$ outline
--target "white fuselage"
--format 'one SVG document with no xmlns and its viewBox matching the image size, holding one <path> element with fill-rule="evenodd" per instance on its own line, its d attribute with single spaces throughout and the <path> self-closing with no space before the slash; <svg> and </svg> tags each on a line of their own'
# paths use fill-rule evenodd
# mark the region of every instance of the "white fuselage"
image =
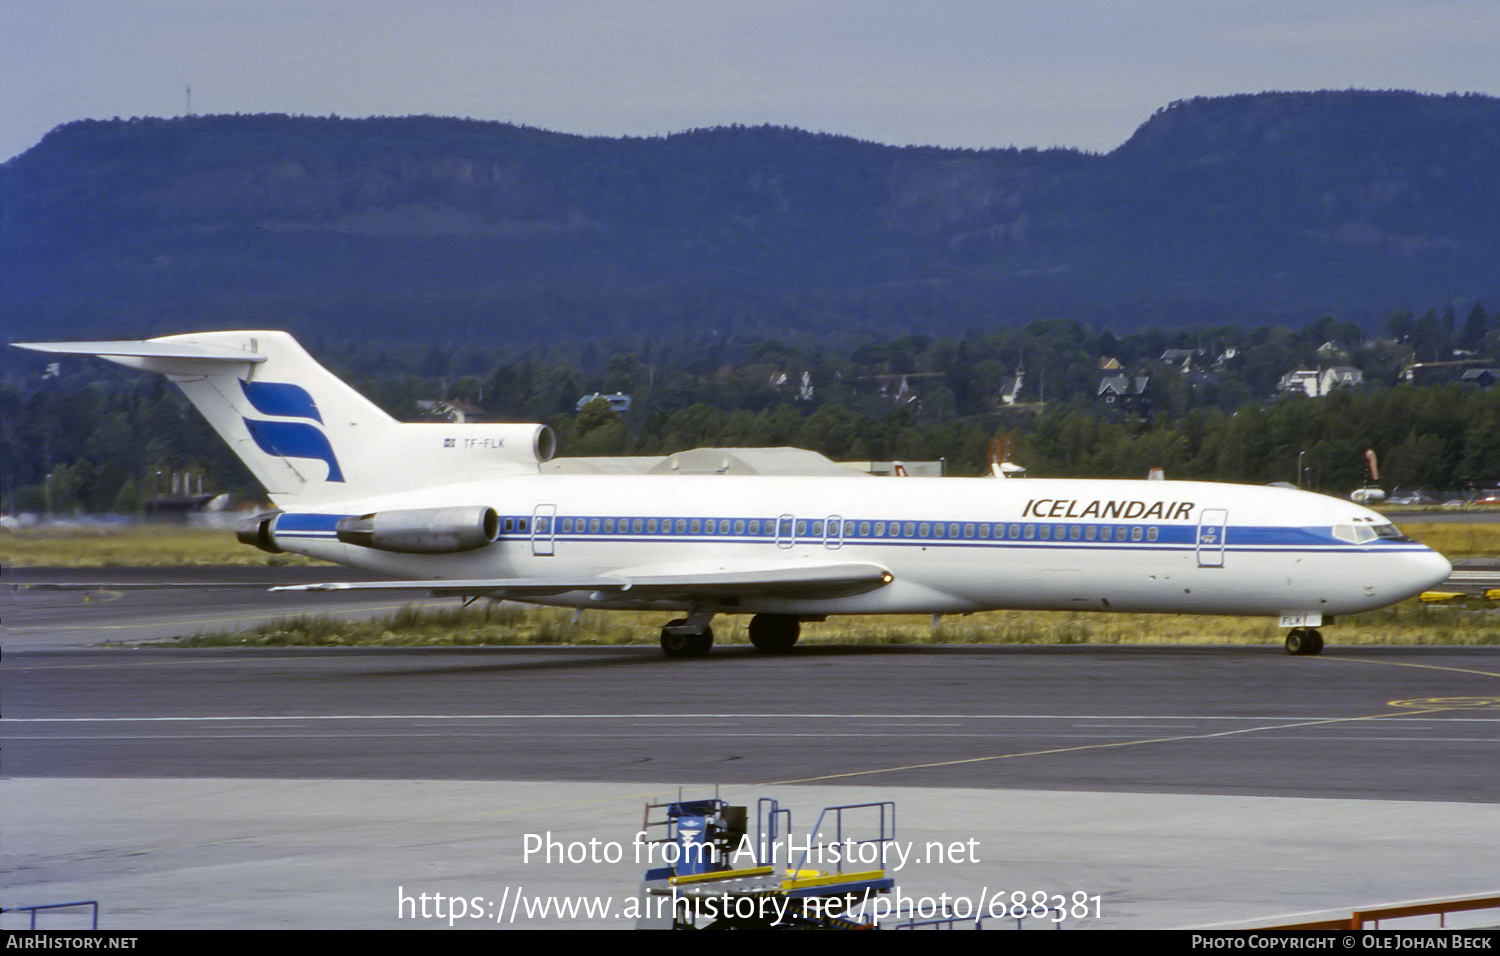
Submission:
<svg viewBox="0 0 1500 956">
<path fill-rule="evenodd" d="M 899 613 L 949 614 L 995 609 L 1079 610 L 1254 615 L 1354 613 L 1396 603 L 1444 580 L 1452 569 L 1443 557 L 1392 532 L 1386 519 L 1354 503 L 1290 489 L 1201 482 L 1104 480 L 720 476 L 523 475 L 367 499 L 313 512 L 290 509 L 276 529 L 276 544 L 286 549 L 407 579 L 582 579 L 640 568 L 686 574 L 857 562 L 881 566 L 891 573 L 889 584 L 844 596 L 751 595 L 718 602 L 715 611 L 805 615 Z M 441 555 L 396 554 L 339 542 L 332 534 L 336 518 L 365 512 L 430 507 L 435 504 L 492 506 L 505 522 L 498 541 L 477 550 Z M 685 609 L 695 601 L 633 598 L 630 593 L 577 590 L 528 600 L 571 607 Z"/>
</svg>

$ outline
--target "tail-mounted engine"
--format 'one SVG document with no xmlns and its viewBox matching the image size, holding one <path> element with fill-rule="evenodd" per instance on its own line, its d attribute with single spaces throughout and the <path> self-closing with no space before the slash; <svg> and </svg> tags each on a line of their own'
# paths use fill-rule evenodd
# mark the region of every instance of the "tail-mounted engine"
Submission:
<svg viewBox="0 0 1500 956">
<path fill-rule="evenodd" d="M 342 518 L 335 526 L 336 538 L 345 543 L 385 551 L 412 554 L 438 554 L 464 552 L 481 548 L 497 540 L 500 533 L 500 518 L 493 508 L 482 506 L 394 510 Z"/>
<path fill-rule="evenodd" d="M 258 515 L 241 521 L 236 527 L 236 536 L 238 541 L 272 554 L 283 554 L 283 549 L 276 545 L 274 534 L 275 523 L 281 512 L 277 511 Z"/>
</svg>

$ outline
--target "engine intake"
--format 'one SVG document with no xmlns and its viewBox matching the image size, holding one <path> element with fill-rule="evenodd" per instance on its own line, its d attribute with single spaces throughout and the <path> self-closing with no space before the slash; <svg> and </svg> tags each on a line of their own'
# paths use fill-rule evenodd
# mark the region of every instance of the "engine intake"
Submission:
<svg viewBox="0 0 1500 956">
<path fill-rule="evenodd" d="M 493 508 L 482 506 L 395 510 L 342 518 L 335 526 L 336 537 L 342 542 L 379 550 L 410 554 L 443 554 L 475 550 L 497 541 L 500 530 L 500 518 Z"/>
</svg>

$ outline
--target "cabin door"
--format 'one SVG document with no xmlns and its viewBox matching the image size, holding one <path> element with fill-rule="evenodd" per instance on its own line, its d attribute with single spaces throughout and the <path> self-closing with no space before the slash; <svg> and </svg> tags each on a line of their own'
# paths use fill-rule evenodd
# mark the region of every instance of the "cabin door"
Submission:
<svg viewBox="0 0 1500 956">
<path fill-rule="evenodd" d="M 1227 511 L 1223 509 L 1206 509 L 1201 513 L 1197 537 L 1197 554 L 1199 567 L 1224 567 L 1224 548 L 1227 529 Z"/>
<path fill-rule="evenodd" d="M 791 549 L 795 545 L 794 528 L 795 520 L 793 515 L 785 514 L 777 518 L 776 531 L 776 543 L 779 548 L 786 549 Z"/>
<path fill-rule="evenodd" d="M 531 539 L 533 554 L 539 556 L 554 556 L 555 539 L 556 509 L 555 504 L 542 504 L 537 506 L 533 514 Z"/>
</svg>

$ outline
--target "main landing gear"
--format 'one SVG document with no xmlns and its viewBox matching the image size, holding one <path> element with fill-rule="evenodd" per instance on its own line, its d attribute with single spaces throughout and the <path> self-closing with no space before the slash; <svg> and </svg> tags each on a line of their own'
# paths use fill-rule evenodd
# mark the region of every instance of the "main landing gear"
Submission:
<svg viewBox="0 0 1500 956">
<path fill-rule="evenodd" d="M 713 644 L 713 633 L 709 623 L 713 613 L 696 612 L 688 617 L 672 621 L 662 628 L 660 636 L 661 647 L 668 656 L 679 658 L 701 657 L 709 653 Z M 796 616 L 780 614 L 757 614 L 752 617 L 748 628 L 750 642 L 762 653 L 775 654 L 786 653 L 794 647 L 800 635 L 800 620 Z"/>
<path fill-rule="evenodd" d="M 1321 634 L 1317 629 L 1308 627 L 1299 627 L 1291 630 L 1285 640 L 1285 648 L 1288 653 L 1294 655 L 1315 655 L 1321 652 L 1324 643 Z"/>
<path fill-rule="evenodd" d="M 772 654 L 785 653 L 791 650 L 800 636 L 800 620 L 792 615 L 769 614 L 757 614 L 751 618 L 748 629 L 749 640 L 760 652 Z"/>
<path fill-rule="evenodd" d="M 713 644 L 713 632 L 707 621 L 695 622 L 692 617 L 673 621 L 663 627 L 660 636 L 661 647 L 668 656 L 679 658 L 700 657 L 709 654 Z"/>
</svg>

